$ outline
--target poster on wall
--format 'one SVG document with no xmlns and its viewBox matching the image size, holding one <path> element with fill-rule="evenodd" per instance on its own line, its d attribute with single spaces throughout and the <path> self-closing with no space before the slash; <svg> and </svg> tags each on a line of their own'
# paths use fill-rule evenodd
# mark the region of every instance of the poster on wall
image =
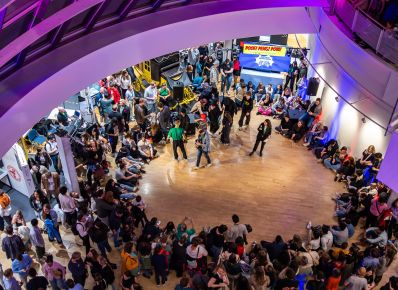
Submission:
<svg viewBox="0 0 398 290">
<path fill-rule="evenodd" d="M 27 162 L 22 148 L 18 144 L 14 144 L 12 148 L 3 156 L 2 161 L 8 173 L 9 178 L 11 185 L 11 187 L 28 197 L 32 194 L 35 188 L 34 182 Z"/>
<path fill-rule="evenodd" d="M 286 56 L 286 51 L 287 51 L 286 47 L 280 46 L 269 45 L 265 45 L 250 43 L 244 43 L 243 48 L 243 53 L 246 54 L 262 55 L 277 56 L 283 57 Z"/>
<path fill-rule="evenodd" d="M 239 59 L 242 68 L 252 69 L 260 71 L 277 72 L 287 72 L 289 68 L 290 62 L 290 57 L 285 57 L 287 56 L 282 57 L 276 56 L 262 55 L 244 54 L 240 54 Z"/>
</svg>

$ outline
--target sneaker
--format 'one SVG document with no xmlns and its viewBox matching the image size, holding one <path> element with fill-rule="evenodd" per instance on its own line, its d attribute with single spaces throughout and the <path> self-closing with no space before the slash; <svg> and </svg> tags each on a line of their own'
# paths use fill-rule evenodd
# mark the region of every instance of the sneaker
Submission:
<svg viewBox="0 0 398 290">
<path fill-rule="evenodd" d="M 249 153 L 249 156 L 251 156 L 255 153 L 253 151 Z"/>
<path fill-rule="evenodd" d="M 307 147 L 308 145 L 309 147 L 309 143 L 303 143 L 303 146 Z"/>
<path fill-rule="evenodd" d="M 261 151 L 259 154 L 260 158 L 261 157 L 263 156 Z"/>
<path fill-rule="evenodd" d="M 238 130 L 241 131 L 244 129 L 241 127 L 239 127 Z"/>
<path fill-rule="evenodd" d="M 191 169 L 193 170 L 197 170 L 201 167 L 195 166 Z"/>
<path fill-rule="evenodd" d="M 208 163 L 206 166 L 207 168 L 212 166 L 212 163 Z"/>
</svg>

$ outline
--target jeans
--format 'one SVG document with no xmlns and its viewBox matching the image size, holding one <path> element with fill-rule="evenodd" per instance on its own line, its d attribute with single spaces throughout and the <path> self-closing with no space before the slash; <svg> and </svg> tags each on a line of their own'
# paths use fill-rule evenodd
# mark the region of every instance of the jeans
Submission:
<svg viewBox="0 0 398 290">
<path fill-rule="evenodd" d="M 43 257 L 45 253 L 45 247 L 36 246 L 35 248 L 37 256 L 39 259 Z"/>
<path fill-rule="evenodd" d="M 199 167 L 202 155 L 203 154 L 204 154 L 206 159 L 209 165 L 210 163 L 211 165 L 211 160 L 207 151 L 203 151 L 203 149 L 202 148 L 198 148 L 197 160 L 196 165 L 198 167 Z"/>
<path fill-rule="evenodd" d="M 323 163 L 324 163 L 325 167 L 326 167 L 335 171 L 336 171 L 341 167 L 341 163 L 338 161 L 336 164 L 332 164 L 330 159 L 325 159 Z"/>
<path fill-rule="evenodd" d="M 140 172 L 141 171 L 134 166 L 130 166 L 128 169 L 128 171 L 134 174 L 139 174 Z"/>
<path fill-rule="evenodd" d="M 212 245 L 210 250 L 213 256 L 212 259 L 215 263 L 216 261 L 217 263 L 220 253 L 221 255 L 222 247 L 217 247 L 213 245 Z"/>
<path fill-rule="evenodd" d="M 12 216 L 5 216 L 1 217 L 0 215 L 0 230 L 3 231 L 4 231 L 5 225 L 11 225 L 12 218 L 10 217 Z"/>
<path fill-rule="evenodd" d="M 106 252 L 106 251 L 110 252 L 111 250 L 111 248 L 109 244 L 108 240 L 102 240 L 104 241 L 97 242 L 97 244 L 98 248 L 101 253 L 102 256 L 107 257 Z"/>
<path fill-rule="evenodd" d="M 109 141 L 112 149 L 112 153 L 116 153 L 116 149 L 118 142 L 118 138 L 119 140 L 118 136 L 109 136 Z"/>
<path fill-rule="evenodd" d="M 90 247 L 91 248 L 89 235 L 87 233 L 87 235 L 83 237 L 79 237 L 82 239 L 83 243 L 83 245 L 85 246 L 86 256 L 89 251 L 90 251 Z"/>
<path fill-rule="evenodd" d="M 121 183 L 119 182 L 121 181 L 118 181 L 120 185 L 121 188 L 131 192 L 133 192 L 135 188 L 132 186 Z"/>
<path fill-rule="evenodd" d="M 312 116 L 307 113 L 309 112 L 307 112 L 298 119 L 303 122 L 307 127 L 308 128 L 310 127 L 315 118 Z"/>
<path fill-rule="evenodd" d="M 165 283 L 167 279 L 166 271 L 164 270 L 159 271 L 155 269 L 155 277 L 156 283 L 157 285 L 164 284 L 165 284 Z"/>
<path fill-rule="evenodd" d="M 113 239 L 115 248 L 119 247 L 120 245 L 119 241 L 119 237 L 120 229 L 118 229 L 114 231 L 113 235 Z"/>
<path fill-rule="evenodd" d="M 72 231 L 74 235 L 78 235 L 78 231 L 76 230 L 75 226 L 77 219 L 77 212 L 75 211 L 71 212 L 65 212 L 66 223 L 70 226 Z"/>
<path fill-rule="evenodd" d="M 183 140 L 173 140 L 173 149 L 174 157 L 177 161 L 178 160 L 178 156 L 177 149 L 179 147 L 182 153 L 184 159 L 187 159 L 187 155 L 185 149 Z"/>
<path fill-rule="evenodd" d="M 65 282 L 63 278 L 59 278 L 59 279 L 54 278 L 54 279 L 49 281 L 51 286 L 53 290 L 60 290 L 65 289 Z"/>
<path fill-rule="evenodd" d="M 54 154 L 56 155 L 50 155 L 51 161 L 52 159 L 52 164 L 55 170 L 59 173 L 60 171 L 58 165 L 58 158 L 59 154 Z"/>
<path fill-rule="evenodd" d="M 121 195 L 120 193 L 120 198 L 125 199 L 133 199 L 137 196 L 135 194 L 131 193 L 122 193 Z"/>
<path fill-rule="evenodd" d="M 222 76 L 221 83 L 221 90 L 223 95 L 225 91 L 224 92 L 225 87 L 227 92 L 228 92 L 230 88 L 232 80 L 232 75 L 228 75 L 226 76 Z"/>
<path fill-rule="evenodd" d="M 153 113 L 156 112 L 156 103 L 147 103 L 146 106 L 148 110 L 149 113 Z"/>
</svg>

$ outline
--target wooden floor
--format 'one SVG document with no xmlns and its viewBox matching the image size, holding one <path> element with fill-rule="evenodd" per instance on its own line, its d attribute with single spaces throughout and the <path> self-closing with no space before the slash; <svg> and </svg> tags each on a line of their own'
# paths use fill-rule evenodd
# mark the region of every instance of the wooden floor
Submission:
<svg viewBox="0 0 398 290">
<path fill-rule="evenodd" d="M 254 230 L 250 240 L 271 239 L 277 234 L 282 234 L 287 239 L 296 233 L 303 233 L 309 219 L 315 224 L 329 224 L 334 222 L 333 217 L 334 204 L 331 199 L 331 194 L 342 190 L 342 185 L 333 181 L 333 173 L 316 162 L 314 155 L 299 143 L 297 144 L 275 133 L 264 148 L 263 157 L 257 155 L 248 156 L 254 143 L 257 127 L 264 117 L 254 116 L 249 128 L 245 131 L 237 131 L 237 124 L 231 136 L 232 145 L 228 146 L 219 143 L 217 139 L 212 139 L 212 147 L 211 158 L 214 166 L 207 168 L 202 168 L 196 171 L 192 170 L 196 160 L 196 151 L 193 145 L 193 140 L 189 141 L 187 147 L 189 161 L 174 162 L 170 144 L 161 149 L 161 157 L 151 163 L 144 178 L 139 192 L 149 205 L 149 213 L 156 216 L 164 222 L 171 220 L 177 222 L 187 216 L 192 217 L 198 230 L 204 226 L 213 226 L 222 223 L 227 225 L 231 224 L 231 215 L 235 213 L 239 215 L 242 223 L 251 224 Z M 202 157 L 202 165 L 207 163 Z"/>
<path fill-rule="evenodd" d="M 148 217 L 157 216 L 164 226 L 170 220 L 176 224 L 186 216 L 192 217 L 197 231 L 206 226 L 214 226 L 222 223 L 231 225 L 231 215 L 235 213 L 239 215 L 242 223 L 251 224 L 254 232 L 249 235 L 249 241 L 271 239 L 279 233 L 287 240 L 295 233 L 304 234 L 306 224 L 310 219 L 313 224 L 331 224 L 336 222 L 333 218 L 334 205 L 331 195 L 342 190 L 342 185 L 333 181 L 333 173 L 316 162 L 314 156 L 301 145 L 274 134 L 266 145 L 262 158 L 257 155 L 248 156 L 255 140 L 257 127 L 264 118 L 253 114 L 250 126 L 246 131 L 237 131 L 237 123 L 231 136 L 232 142 L 230 146 L 221 145 L 217 139 L 212 139 L 212 147 L 211 158 L 214 166 L 193 171 L 196 159 L 196 151 L 193 145 L 193 137 L 187 144 L 189 161 L 174 161 L 170 144 L 160 149 L 160 156 L 146 167 L 147 172 L 141 182 L 139 191 L 148 205 Z M 55 244 L 47 244 L 47 252 L 54 254 L 57 260 L 66 265 L 72 251 L 83 249 L 76 245 L 77 239 L 68 231 L 62 230 L 66 249 L 61 249 Z M 156 289 L 153 279 L 139 278 L 145 289 Z M 120 253 L 114 248 L 109 258 L 114 262 L 119 263 Z M 174 289 L 176 280 L 174 273 L 164 289 Z M 10 261 L 6 260 L 2 251 L 0 257 L 5 269 L 9 266 Z M 91 278 L 85 287 L 91 289 Z M 119 279 L 119 268 L 116 273 Z"/>
</svg>

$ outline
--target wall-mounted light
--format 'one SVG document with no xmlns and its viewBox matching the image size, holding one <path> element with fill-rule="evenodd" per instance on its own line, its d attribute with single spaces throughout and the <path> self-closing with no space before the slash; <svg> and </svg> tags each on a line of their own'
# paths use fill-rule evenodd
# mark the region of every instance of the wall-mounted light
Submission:
<svg viewBox="0 0 398 290">
<path fill-rule="evenodd" d="M 335 98 L 336 102 L 339 102 L 339 97 L 337 95 Z"/>
<path fill-rule="evenodd" d="M 361 119 L 363 123 L 366 123 L 366 118 L 364 117 Z"/>
</svg>

